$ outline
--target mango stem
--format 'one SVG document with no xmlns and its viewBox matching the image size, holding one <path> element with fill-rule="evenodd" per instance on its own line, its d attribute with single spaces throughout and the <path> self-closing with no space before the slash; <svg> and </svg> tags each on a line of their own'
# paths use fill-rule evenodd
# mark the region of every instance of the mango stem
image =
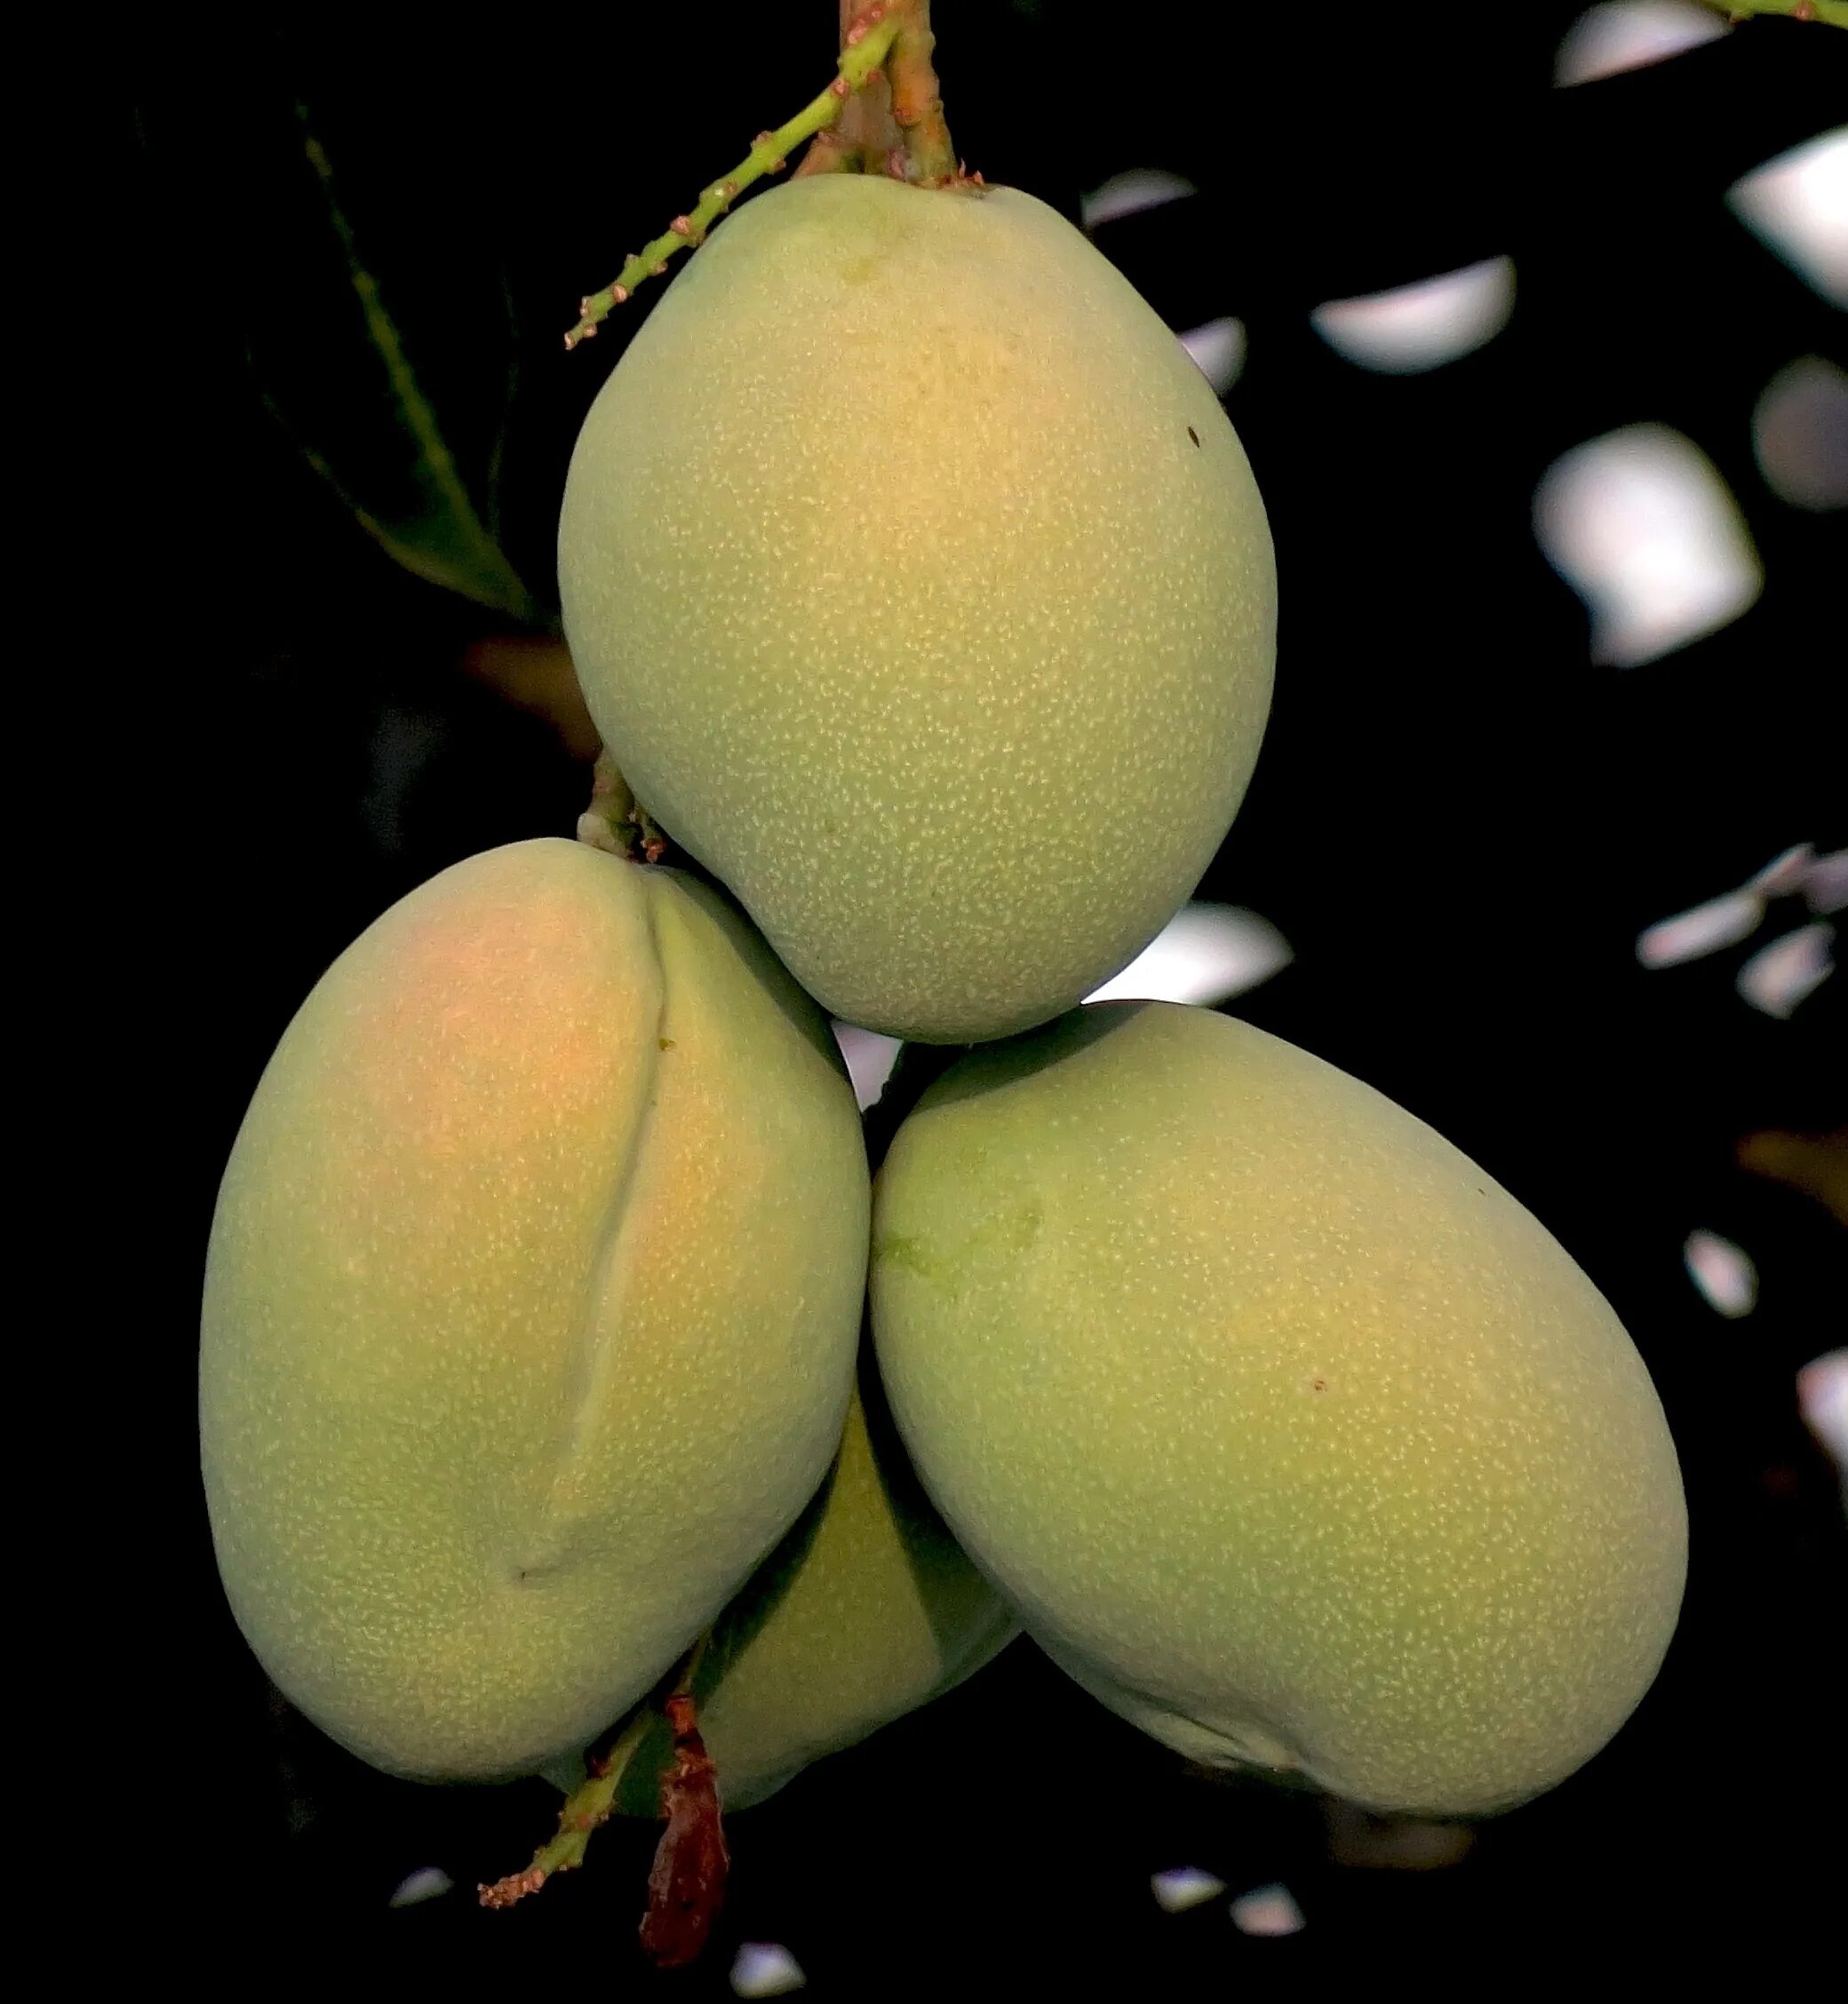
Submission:
<svg viewBox="0 0 1848 2004">
<path fill-rule="evenodd" d="M 884 174 L 902 145 L 901 132 L 892 115 L 891 91 L 884 72 L 877 72 L 846 102 L 837 121 L 816 135 L 794 171 L 794 179 L 818 173 L 845 171 Z M 841 52 L 856 44 L 856 29 L 862 15 L 875 11 L 897 14 L 904 0 L 838 0 Z"/>
<path fill-rule="evenodd" d="M 1702 0 L 1710 11 L 1721 13 L 1735 24 L 1755 14 L 1780 14 L 1803 20 L 1813 20 L 1848 28 L 1848 0 Z"/>
<path fill-rule="evenodd" d="M 650 864 L 657 863 L 668 847 L 666 839 L 646 809 L 637 800 L 606 746 L 596 758 L 590 805 L 578 819 L 576 838 L 588 846 L 631 861 L 638 859 Z"/>
<path fill-rule="evenodd" d="M 904 137 L 904 179 L 927 188 L 982 182 L 981 175 L 966 176 L 956 157 L 947 126 L 933 60 L 936 39 L 930 25 L 928 0 L 911 0 L 904 9 L 888 65 L 893 118 Z"/>
<path fill-rule="evenodd" d="M 894 8 L 875 4 L 856 20 L 855 29 L 864 28 L 840 52 L 835 79 L 798 114 L 773 131 L 761 131 L 742 163 L 706 187 L 690 213 L 675 217 L 666 231 L 631 256 L 609 285 L 581 301 L 579 320 L 563 338 L 568 350 L 594 335 L 598 325 L 644 281 L 665 273 L 667 260 L 681 250 L 697 246 L 741 193 L 768 174 L 781 171 L 792 148 L 836 122 L 848 100 L 881 68 L 899 33 L 901 22 Z"/>
<path fill-rule="evenodd" d="M 480 1904 L 486 1908 L 506 1908 L 540 1889 L 554 1873 L 583 1865 L 591 1833 L 609 1817 L 625 1769 L 641 1743 L 653 1720 L 653 1706 L 644 1703 L 635 1713 L 604 1754 L 593 1760 L 585 1780 L 567 1798 L 560 1812 L 557 1833 L 536 1851 L 529 1867 L 477 1889 Z"/>
</svg>

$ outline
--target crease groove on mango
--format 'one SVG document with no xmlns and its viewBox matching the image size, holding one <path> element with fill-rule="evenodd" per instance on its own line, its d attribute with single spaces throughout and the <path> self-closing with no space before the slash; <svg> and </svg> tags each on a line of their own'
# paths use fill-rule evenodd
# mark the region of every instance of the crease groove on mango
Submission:
<svg viewBox="0 0 1848 2004">
<path fill-rule="evenodd" d="M 590 1272 L 577 1353 L 570 1411 L 552 1481 L 529 1547 L 534 1556 L 512 1569 L 516 1583 L 558 1569 L 571 1520 L 564 1503 L 574 1471 L 586 1449 L 590 1419 L 621 1343 L 622 1322 L 609 1304 L 622 1296 L 632 1264 L 635 1192 L 658 1109 L 663 1054 L 677 1041 L 669 1034 L 670 985 L 652 884 L 642 899 L 650 966 L 659 989 L 651 1033 L 637 1040 L 639 1078 L 632 1117 Z"/>
</svg>

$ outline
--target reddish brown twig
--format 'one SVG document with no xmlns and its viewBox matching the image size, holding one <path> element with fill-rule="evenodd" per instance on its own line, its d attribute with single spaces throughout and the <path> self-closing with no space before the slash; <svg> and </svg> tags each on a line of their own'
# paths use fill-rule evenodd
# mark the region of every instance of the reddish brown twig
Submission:
<svg viewBox="0 0 1848 2004">
<path fill-rule="evenodd" d="M 697 1957 L 709 1936 L 722 1901 L 729 1859 L 723 1832 L 714 1764 L 706 1754 L 696 1723 L 696 1705 L 690 1692 L 681 1690 L 666 1700 L 665 1713 L 673 1734 L 674 1766 L 662 1784 L 662 1804 L 666 1821 L 649 1879 L 649 1906 L 639 1930 L 643 1952 L 661 1968 L 682 1968 Z"/>
<path fill-rule="evenodd" d="M 903 135 L 906 179 L 925 187 L 938 187 L 981 178 L 964 175 L 957 160 L 947 126 L 933 60 L 936 38 L 930 26 L 928 0 L 904 10 L 899 31 L 885 68 L 889 80 L 892 119 Z"/>
</svg>

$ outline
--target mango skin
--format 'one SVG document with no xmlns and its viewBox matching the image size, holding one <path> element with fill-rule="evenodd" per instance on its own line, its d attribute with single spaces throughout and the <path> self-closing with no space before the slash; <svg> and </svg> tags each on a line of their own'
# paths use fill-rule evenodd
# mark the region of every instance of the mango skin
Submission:
<svg viewBox="0 0 1848 2004">
<path fill-rule="evenodd" d="M 1019 1633 L 1012 1613 L 960 1551 L 912 1472 L 885 1406 L 868 1345 L 834 1464 L 809 1507 L 721 1616 L 693 1680 L 699 1728 L 727 1813 L 765 1801 L 814 1761 L 847 1748 L 966 1681 Z M 617 1811 L 652 1818 L 660 1813 L 659 1779 L 671 1764 L 671 1737 L 659 1717 L 624 1769 Z M 582 1778 L 582 1762 L 573 1762 L 554 1777 L 568 1789 Z"/>
<path fill-rule="evenodd" d="M 905 1443 L 948 1523 L 1051 1657 L 1103 1703 L 1192 1760 L 1287 1773 L 1380 1813 L 1482 1815 L 1533 1797 L 1575 1770 L 1613 1735 L 1654 1677 L 1676 1623 L 1685 1571 L 1686 1516 L 1675 1449 L 1646 1371 L 1607 1303 L 1531 1215 L 1445 1140 L 1359 1081 L 1240 1022 L 1172 1005 L 1103 1005 L 953 1067 L 900 1129 L 876 1183 L 871 1300 L 880 1364 Z"/>
<path fill-rule="evenodd" d="M 446 871 L 387 911 L 329 969 L 290 1026 L 260 1082 L 225 1173 L 208 1252 L 200 1378 L 203 1477 L 223 1582 L 246 1639 L 284 1694 L 338 1742 L 386 1772 L 425 1779 L 492 1779 L 530 1772 L 627 1711 L 702 1631 L 806 1504 L 838 1446 L 861 1318 L 868 1187 L 855 1101 L 823 1022 L 742 920 L 705 887 L 556 839 L 490 851 Z"/>
<path fill-rule="evenodd" d="M 796 977 L 837 1016 L 892 1034 L 950 1044 L 1001 1037 L 1056 1015 L 1129 961 L 1189 895 L 1231 824 L 1253 769 L 1270 702 L 1274 651 L 1275 569 L 1266 517 L 1241 446 L 1211 388 L 1151 308 L 1067 221 L 1023 192 L 930 193 L 874 176 L 818 175 L 758 195 L 720 227 L 657 303 L 587 415 L 570 470 L 558 542 L 563 624 L 591 712 L 627 781 L 665 831 L 734 891 Z"/>
</svg>

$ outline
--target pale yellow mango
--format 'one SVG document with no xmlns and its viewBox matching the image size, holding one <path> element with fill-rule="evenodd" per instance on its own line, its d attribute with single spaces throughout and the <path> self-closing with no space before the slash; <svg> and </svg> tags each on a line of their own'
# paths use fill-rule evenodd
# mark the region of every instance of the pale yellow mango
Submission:
<svg viewBox="0 0 1848 2004">
<path fill-rule="evenodd" d="M 876 1188 L 872 1305 L 879 1360 L 897 1421 L 921 1476 L 953 1531 L 1049 1654 L 1105 1704 L 1195 1761 L 1288 1772 L 1374 1810 L 1474 1816 L 1527 1799 L 1573 1772 L 1615 1733 L 1654 1677 L 1676 1622 L 1685 1568 L 1686 1518 L 1675 1450 L 1647 1372 L 1608 1304 L 1532 1215 L 1439 1135 L 1356 1079 L 1252 1027 L 1199 1009 L 1103 1005 L 962 1061 L 928 1092 L 893 1141 Z"/>
<path fill-rule="evenodd" d="M 754 195 L 694 253 L 637 333 L 588 414 L 570 465 L 558 543 L 564 625 L 591 712 L 629 783 L 665 831 L 734 890 L 796 977 L 840 1018 L 930 1042 L 976 1041 L 1021 1030 L 1067 1008 L 1135 956 L 1187 897 L 1225 834 L 1251 775 L 1270 703 L 1276 619 L 1272 544 L 1247 458 L 1212 389 L 1152 310 L 1069 222 L 1021 191 L 928 192 L 877 176 L 815 176 Z"/>
<path fill-rule="evenodd" d="M 720 1618 L 693 1677 L 697 1723 L 728 1812 L 762 1801 L 805 1768 L 943 1695 L 986 1664 L 1019 1630 L 1009 1610 L 963 1555 L 921 1489 L 892 1427 L 868 1350 L 830 1475 L 807 1510 Z M 658 1815 L 660 1777 L 671 1763 L 671 1738 L 658 1715 L 625 1764 L 616 1807 L 625 1814 Z M 569 1789 L 583 1777 L 581 1761 L 556 1769 L 554 1777 Z"/>
<path fill-rule="evenodd" d="M 635 1703 L 709 1623 L 806 1505 L 838 1446 L 861 1320 L 867 1176 L 853 1096 L 823 1022 L 745 923 L 704 886 L 562 840 L 500 848 L 450 869 L 384 914 L 328 971 L 288 1029 L 256 1092 L 226 1173 L 211 1237 L 200 1363 L 203 1472 L 220 1569 L 235 1614 L 259 1659 L 289 1698 L 338 1741 L 388 1772 L 428 1778 L 488 1778 L 525 1773 L 583 1744 Z"/>
</svg>

